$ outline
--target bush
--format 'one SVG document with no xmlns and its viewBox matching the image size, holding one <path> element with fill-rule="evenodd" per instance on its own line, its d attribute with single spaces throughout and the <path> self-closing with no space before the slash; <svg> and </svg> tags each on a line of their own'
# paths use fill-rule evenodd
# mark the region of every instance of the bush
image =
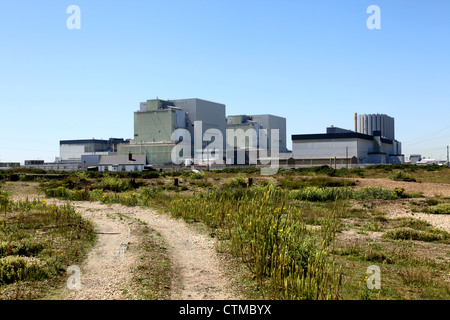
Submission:
<svg viewBox="0 0 450 320">
<path fill-rule="evenodd" d="M 381 188 L 375 187 L 366 187 L 353 190 L 348 187 L 338 188 L 328 188 L 309 187 L 291 192 L 292 197 L 298 200 L 318 202 L 334 201 L 337 199 L 344 200 L 348 199 L 363 200 L 379 199 L 388 200 L 398 199 L 399 197 L 396 192 Z"/>
<path fill-rule="evenodd" d="M 231 179 L 227 181 L 223 184 L 223 187 L 228 187 L 232 188 L 239 187 L 247 187 L 247 183 L 244 177 L 244 176 L 239 173 L 239 174 L 236 175 L 234 179 Z"/>
<path fill-rule="evenodd" d="M 159 178 L 160 174 L 158 172 L 154 171 L 147 171 L 142 173 L 142 178 L 147 179 L 152 179 Z"/>
<path fill-rule="evenodd" d="M 297 179 L 285 178 L 278 181 L 281 187 L 288 189 L 297 189 L 314 186 L 319 187 L 346 187 L 353 186 L 356 184 L 354 181 L 346 180 L 340 179 L 342 180 L 333 179 L 325 177 L 315 177 L 311 179 Z"/>
<path fill-rule="evenodd" d="M 31 262 L 30 258 L 15 256 L 8 256 L 0 259 L 0 284 L 8 284 L 13 283 L 17 281 L 24 280 L 41 280 L 47 278 L 49 275 L 48 269 L 44 266 L 36 262 Z"/>
<path fill-rule="evenodd" d="M 109 190 L 115 192 L 120 192 L 128 190 L 130 187 L 129 181 L 120 179 L 112 176 L 107 176 L 102 179 L 102 188 L 105 190 Z"/>
<path fill-rule="evenodd" d="M 26 256 L 35 256 L 41 252 L 44 248 L 44 244 L 40 242 L 29 239 L 25 239 L 25 240 L 9 242 L 5 241 L 0 241 L 0 257 L 3 257 L 11 255 Z"/>
<path fill-rule="evenodd" d="M 392 239 L 397 240 L 413 240 L 426 241 L 428 242 L 433 241 L 444 240 L 447 238 L 447 234 L 443 232 L 433 231 L 428 232 L 415 230 L 408 228 L 400 228 L 398 229 L 390 230 L 385 233 L 383 237 Z"/>
<path fill-rule="evenodd" d="M 450 214 L 450 203 L 441 203 L 436 205 L 428 207 L 426 210 L 427 213 L 438 214 Z"/>
<path fill-rule="evenodd" d="M 248 166 L 246 167 L 227 168 L 214 170 L 214 172 L 221 173 L 236 173 L 236 174 L 240 173 L 253 174 L 258 173 L 260 172 L 260 168 L 253 166 Z"/>
<path fill-rule="evenodd" d="M 190 178 L 193 179 L 204 179 L 205 176 L 204 173 L 201 172 L 197 173 L 193 172 L 190 174 Z"/>
<path fill-rule="evenodd" d="M 395 172 L 389 176 L 389 180 L 390 179 L 398 181 L 404 181 L 415 182 L 416 180 L 412 175 L 404 171 L 397 171 Z"/>
</svg>

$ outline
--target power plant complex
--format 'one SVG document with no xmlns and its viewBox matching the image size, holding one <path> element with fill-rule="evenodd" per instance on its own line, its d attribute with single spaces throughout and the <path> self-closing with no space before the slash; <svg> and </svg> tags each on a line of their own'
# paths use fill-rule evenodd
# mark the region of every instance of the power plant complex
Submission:
<svg viewBox="0 0 450 320">
<path fill-rule="evenodd" d="M 248 115 L 226 115 L 226 105 L 218 103 L 194 98 L 173 100 L 152 99 L 140 103 L 139 110 L 134 112 L 134 132 L 133 139 L 111 138 L 107 140 L 90 139 L 60 140 L 60 154 L 53 163 L 33 163 L 30 159 L 27 166 L 58 170 L 81 170 L 92 168 L 102 171 L 142 171 L 147 166 L 163 168 L 175 168 L 191 165 L 221 167 L 233 165 L 264 165 L 263 159 L 277 158 L 281 167 L 292 167 L 326 165 L 337 167 L 376 164 L 405 163 L 400 141 L 395 140 L 394 118 L 384 114 L 354 114 L 354 131 L 333 126 L 327 127 L 325 133 L 291 135 L 292 150 L 287 150 L 286 129 L 286 118 L 269 114 Z M 174 162 L 174 147 L 182 145 L 187 148 L 182 153 L 182 162 Z M 214 152 L 208 152 L 206 159 L 204 150 L 214 145 Z M 236 156 L 239 151 L 243 154 L 243 159 Z M 258 156 L 252 158 L 253 153 Z"/>
<path fill-rule="evenodd" d="M 394 132 L 394 119 L 384 114 L 370 114 L 359 115 L 355 114 L 355 129 L 353 131 L 332 126 L 326 129 L 326 133 L 320 134 L 312 134 L 292 135 L 292 157 L 295 159 L 303 159 L 307 162 L 310 159 L 317 163 L 322 157 L 322 164 L 335 158 L 339 162 L 345 161 L 346 164 L 383 164 L 404 163 L 404 156 L 401 152 L 401 143 L 395 139 Z"/>
</svg>

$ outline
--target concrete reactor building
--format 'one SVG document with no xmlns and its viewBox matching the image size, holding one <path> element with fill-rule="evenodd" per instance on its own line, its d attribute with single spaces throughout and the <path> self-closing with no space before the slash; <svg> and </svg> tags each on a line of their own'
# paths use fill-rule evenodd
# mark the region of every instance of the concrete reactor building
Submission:
<svg viewBox="0 0 450 320">
<path fill-rule="evenodd" d="M 140 103 L 140 110 L 134 113 L 134 139 L 128 144 L 118 145 L 118 154 L 122 155 L 129 154 L 146 154 L 147 164 L 154 165 L 168 165 L 172 164 L 172 150 L 175 145 L 180 142 L 178 139 L 172 139 L 172 133 L 177 129 L 185 129 L 190 133 L 192 146 L 194 146 L 194 124 L 197 120 L 202 123 L 201 137 L 209 129 L 217 129 L 221 133 L 224 142 L 222 147 L 225 147 L 226 124 L 225 115 L 225 105 L 200 99 L 195 98 L 191 99 L 165 100 L 157 99 L 149 100 Z M 209 142 L 202 140 L 202 148 L 205 148 Z M 191 148 L 191 157 L 194 157 L 194 148 Z"/>
</svg>

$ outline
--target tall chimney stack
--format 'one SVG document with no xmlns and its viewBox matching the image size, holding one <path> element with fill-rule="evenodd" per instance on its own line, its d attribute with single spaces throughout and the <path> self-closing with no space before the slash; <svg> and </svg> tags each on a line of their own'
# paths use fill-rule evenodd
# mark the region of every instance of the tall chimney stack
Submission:
<svg viewBox="0 0 450 320">
<path fill-rule="evenodd" d="M 354 113 L 354 132 L 357 132 L 357 113 Z"/>
</svg>

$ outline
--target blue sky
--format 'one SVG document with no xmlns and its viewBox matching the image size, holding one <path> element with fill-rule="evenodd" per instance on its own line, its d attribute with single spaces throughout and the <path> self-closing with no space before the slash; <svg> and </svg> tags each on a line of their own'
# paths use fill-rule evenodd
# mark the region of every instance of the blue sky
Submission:
<svg viewBox="0 0 450 320">
<path fill-rule="evenodd" d="M 287 118 L 287 139 L 289 148 L 291 134 L 323 133 L 329 124 L 353 130 L 353 113 L 385 113 L 395 118 L 396 139 L 403 142 L 403 154 L 420 153 L 424 156 L 445 159 L 450 137 L 450 1 L 382 0 L 307 1 L 295 0 L 182 0 L 148 1 L 19 0 L 0 3 L 0 161 L 22 161 L 26 159 L 41 159 L 52 162 L 59 153 L 59 140 L 119 137 L 133 139 L 133 112 L 139 109 L 139 102 L 158 97 L 164 99 L 198 98 L 226 104 L 227 115 L 269 113 Z M 66 25 L 68 5 L 79 5 L 81 12 L 81 30 L 69 30 Z M 378 5 L 381 10 L 381 30 L 369 30 L 366 25 L 368 5 Z"/>
</svg>

